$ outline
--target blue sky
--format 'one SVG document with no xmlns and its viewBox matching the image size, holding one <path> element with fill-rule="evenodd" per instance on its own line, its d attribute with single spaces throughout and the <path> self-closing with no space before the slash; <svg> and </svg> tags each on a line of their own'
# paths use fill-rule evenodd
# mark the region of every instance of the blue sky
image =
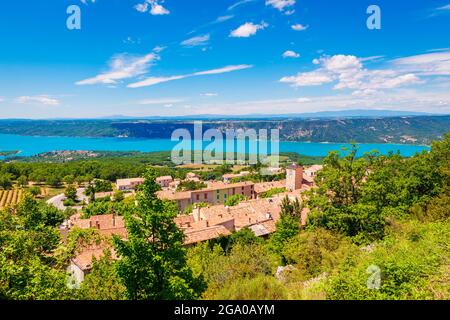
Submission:
<svg viewBox="0 0 450 320">
<path fill-rule="evenodd" d="M 337 1 L 315 0 L 108 0 L 51 0 L 25 1 L 2 1 L 0 8 L 0 118 L 100 117 L 114 115 L 144 116 L 159 115 L 232 114 L 277 114 L 352 109 L 386 109 L 450 113 L 450 2 L 418 0 L 359 0 Z M 366 8 L 373 3 L 381 8 L 381 30 L 368 30 Z M 81 30 L 68 30 L 66 9 L 71 5 L 79 5 L 81 12 Z"/>
</svg>

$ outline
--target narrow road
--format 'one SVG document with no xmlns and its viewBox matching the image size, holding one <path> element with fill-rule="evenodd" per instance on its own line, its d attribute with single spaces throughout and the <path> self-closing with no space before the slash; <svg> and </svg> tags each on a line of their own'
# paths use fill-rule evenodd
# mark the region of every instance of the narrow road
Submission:
<svg viewBox="0 0 450 320">
<path fill-rule="evenodd" d="M 47 199 L 47 204 L 48 204 L 52 205 L 60 210 L 64 211 L 66 208 L 63 203 L 66 199 L 66 197 L 64 194 L 60 194 L 55 196 L 48 200 Z M 84 200 L 87 204 L 89 201 L 88 197 L 84 196 L 84 192 L 85 188 L 78 188 L 77 191 L 77 196 L 78 200 L 82 201 Z"/>
</svg>

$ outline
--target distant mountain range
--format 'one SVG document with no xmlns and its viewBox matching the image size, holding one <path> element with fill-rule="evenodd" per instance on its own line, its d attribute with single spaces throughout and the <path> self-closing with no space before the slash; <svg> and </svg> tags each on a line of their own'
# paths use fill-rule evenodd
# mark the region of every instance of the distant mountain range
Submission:
<svg viewBox="0 0 450 320">
<path fill-rule="evenodd" d="M 116 119 L 32 120 L 0 120 L 0 134 L 16 134 L 23 135 L 56 136 L 109 137 L 160 139 L 170 138 L 173 131 L 180 128 L 185 128 L 193 132 L 193 120 L 203 120 L 203 130 L 214 128 L 224 132 L 228 129 L 271 129 L 276 128 L 280 130 L 280 139 L 285 141 L 328 142 L 390 143 L 429 144 L 434 140 L 438 140 L 446 133 L 450 132 L 450 115 L 432 115 L 414 114 L 395 111 L 383 111 L 353 110 L 354 111 L 325 112 L 292 116 L 294 115 L 276 117 L 259 115 L 259 117 L 227 118 L 205 116 L 164 118 Z"/>
<path fill-rule="evenodd" d="M 406 116 L 435 115 L 431 113 L 408 111 L 382 110 L 371 110 L 360 109 L 356 110 L 326 111 L 319 112 L 303 113 L 281 114 L 258 114 L 236 115 L 225 115 L 205 114 L 197 115 L 175 116 L 159 116 L 137 117 L 122 115 L 116 115 L 101 117 L 96 119 L 114 120 L 133 119 L 161 120 L 176 119 L 188 120 L 193 119 L 205 120 L 218 119 L 275 119 L 306 118 L 355 118 L 378 117 L 391 117 Z"/>
</svg>

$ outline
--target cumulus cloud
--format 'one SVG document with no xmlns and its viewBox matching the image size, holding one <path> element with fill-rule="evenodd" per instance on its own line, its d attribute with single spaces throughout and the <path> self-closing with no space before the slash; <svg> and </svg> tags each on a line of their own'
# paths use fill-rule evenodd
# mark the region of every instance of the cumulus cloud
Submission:
<svg viewBox="0 0 450 320">
<path fill-rule="evenodd" d="M 265 6 L 271 6 L 276 9 L 282 12 L 286 9 L 293 7 L 296 3 L 296 0 L 266 0 L 265 4 L 267 5 Z M 292 9 L 287 12 L 290 14 L 291 14 Z"/>
<path fill-rule="evenodd" d="M 189 74 L 172 76 L 164 77 L 150 77 L 141 81 L 129 84 L 128 87 L 131 88 L 136 88 L 152 86 L 158 84 L 171 81 L 178 80 L 190 77 L 206 75 L 220 74 L 250 68 L 253 66 L 249 65 L 242 64 L 244 65 L 234 65 L 228 66 L 221 68 L 208 70 Z"/>
<path fill-rule="evenodd" d="M 165 15 L 170 14 L 170 11 L 163 7 L 162 3 L 165 1 L 151 0 L 147 0 L 143 3 L 139 3 L 133 7 L 138 11 L 142 13 L 148 12 L 152 15 Z"/>
<path fill-rule="evenodd" d="M 300 56 L 301 55 L 291 50 L 288 50 L 286 51 L 281 55 L 285 58 L 299 58 Z"/>
<path fill-rule="evenodd" d="M 292 29 L 296 31 L 303 31 L 307 29 L 309 27 L 301 24 L 295 24 L 291 26 Z"/>
<path fill-rule="evenodd" d="M 323 57 L 319 59 L 315 59 L 313 63 L 320 66 L 316 70 L 308 72 L 302 72 L 295 75 L 281 78 L 279 82 L 288 83 L 293 87 L 314 86 L 335 82 L 334 89 L 338 90 L 341 89 L 366 90 L 391 89 L 419 83 L 420 79 L 414 73 L 391 69 L 375 70 L 369 70 L 364 67 L 361 59 L 352 55 L 336 55 L 329 57 Z"/>
<path fill-rule="evenodd" d="M 159 59 L 159 57 L 156 52 L 152 52 L 143 56 L 131 56 L 124 54 L 117 55 L 112 58 L 109 64 L 109 70 L 96 76 L 76 82 L 76 85 L 83 85 L 106 84 L 110 85 L 113 84 L 117 84 L 121 80 L 132 78 L 146 73 L 153 62 Z"/>
<path fill-rule="evenodd" d="M 37 104 L 49 106 L 58 106 L 60 103 L 60 101 L 47 95 L 40 95 L 36 96 L 23 96 L 17 97 L 14 101 L 15 103 L 20 104 Z"/>
<path fill-rule="evenodd" d="M 268 24 L 264 22 L 261 22 L 261 24 L 254 24 L 250 22 L 247 22 L 240 26 L 236 29 L 232 31 L 231 32 L 229 36 L 232 37 L 249 37 L 254 35 L 258 32 L 256 31 L 262 30 L 268 26 Z"/>
<path fill-rule="evenodd" d="M 210 40 L 210 35 L 208 34 L 204 34 L 206 35 L 202 35 L 190 38 L 181 42 L 181 45 L 188 47 L 192 47 L 205 45 L 208 44 L 209 38 Z"/>
</svg>

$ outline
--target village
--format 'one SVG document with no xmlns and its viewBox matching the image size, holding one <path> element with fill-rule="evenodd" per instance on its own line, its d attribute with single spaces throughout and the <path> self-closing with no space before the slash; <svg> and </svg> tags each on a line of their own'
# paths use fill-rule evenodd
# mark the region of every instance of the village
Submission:
<svg viewBox="0 0 450 320">
<path fill-rule="evenodd" d="M 171 176 L 161 176 L 156 178 L 156 182 L 162 189 L 156 193 L 159 199 L 170 200 L 177 204 L 179 213 L 175 220 L 177 226 L 185 235 L 184 246 L 190 246 L 203 242 L 229 236 L 234 232 L 247 228 L 257 236 L 266 238 L 276 230 L 276 224 L 280 217 L 281 203 L 285 197 L 292 201 L 297 199 L 302 203 L 302 192 L 308 190 L 314 186 L 314 178 L 322 166 L 316 165 L 305 167 L 294 163 L 284 168 L 270 168 L 275 173 L 285 173 L 285 179 L 265 182 L 254 182 L 246 180 L 238 182 L 233 182 L 251 174 L 248 170 L 224 174 L 221 181 L 203 181 L 195 172 L 189 172 L 184 180 L 175 179 Z M 63 236 L 75 228 L 86 229 L 96 229 L 100 235 L 109 238 L 114 234 L 126 240 L 127 234 L 124 217 L 113 214 L 95 215 L 83 220 L 81 212 L 76 212 L 59 228 Z M 92 267 L 93 258 L 98 259 L 105 254 L 105 250 L 110 250 L 115 259 L 115 252 L 107 242 L 97 244 L 86 247 L 73 258 L 68 269 L 75 287 L 79 286 Z M 142 177 L 116 180 L 115 188 L 124 193 L 126 197 L 134 195 L 144 181 Z M 180 190 L 180 184 L 189 183 L 198 183 L 205 187 L 197 190 Z M 305 226 L 309 209 L 303 208 L 301 214 L 301 225 Z M 231 198 L 239 199 L 236 203 L 228 204 Z M 96 195 L 99 196 L 112 196 L 112 192 Z"/>
</svg>

